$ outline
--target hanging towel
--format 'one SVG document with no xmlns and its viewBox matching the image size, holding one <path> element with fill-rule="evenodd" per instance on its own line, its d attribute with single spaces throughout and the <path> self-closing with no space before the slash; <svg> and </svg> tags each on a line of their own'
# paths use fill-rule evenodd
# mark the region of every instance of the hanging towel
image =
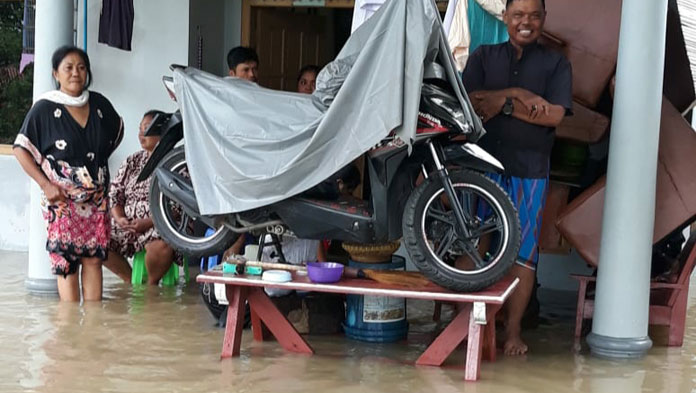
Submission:
<svg viewBox="0 0 696 393">
<path fill-rule="evenodd" d="M 124 50 L 130 51 L 132 38 L 134 14 L 133 0 L 103 0 L 99 24 L 98 42 Z"/>
<path fill-rule="evenodd" d="M 485 44 L 494 44 L 502 42 L 508 39 L 506 27 L 502 20 L 502 15 L 505 8 L 505 0 L 459 0 L 453 5 L 451 0 L 448 6 L 448 13 L 453 8 L 450 30 L 446 30 L 449 44 L 458 70 L 462 72 L 466 65 L 469 54 L 479 46 Z"/>
<path fill-rule="evenodd" d="M 459 0 L 449 0 L 448 5 L 445 16 L 443 22 L 443 28 L 445 32 L 446 35 L 448 35 L 450 30 L 455 11 Z M 462 0 L 465 1 L 467 0 Z"/>
<path fill-rule="evenodd" d="M 455 6 L 454 13 L 451 23 L 451 27 L 447 33 L 447 39 L 453 55 L 455 62 L 458 71 L 463 71 L 467 61 L 469 53 L 469 47 L 471 39 L 467 17 L 468 0 L 459 0 Z"/>
<path fill-rule="evenodd" d="M 468 12 L 468 18 L 470 30 L 470 36 L 469 53 L 473 53 L 480 45 L 488 45 L 502 43 L 509 39 L 506 26 L 502 21 L 502 14 L 505 5 L 504 1 L 476 0 L 469 3 Z"/>
</svg>

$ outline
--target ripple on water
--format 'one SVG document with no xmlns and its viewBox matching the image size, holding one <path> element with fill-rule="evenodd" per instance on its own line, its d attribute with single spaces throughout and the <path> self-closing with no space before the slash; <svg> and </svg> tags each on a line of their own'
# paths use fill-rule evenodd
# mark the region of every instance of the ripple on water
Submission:
<svg viewBox="0 0 696 393">
<path fill-rule="evenodd" d="M 111 391 L 116 392 L 207 392 L 224 391 L 247 392 L 427 392 L 606 392 L 611 393 L 641 391 L 675 393 L 696 391 L 696 307 L 690 306 L 684 348 L 655 347 L 642 360 L 627 362 L 608 361 L 589 356 L 586 346 L 578 353 L 572 351 L 573 321 L 559 319 L 524 334 L 533 352 L 523 358 L 506 358 L 501 355 L 495 364 L 482 363 L 480 382 L 468 385 L 463 382 L 464 351 L 456 350 L 443 367 L 414 367 L 413 363 L 443 325 L 432 322 L 432 303 L 410 301 L 408 311 L 411 328 L 408 340 L 400 343 L 374 344 L 351 341 L 340 335 L 308 337 L 316 356 L 288 354 L 273 341 L 253 342 L 249 331 L 244 333 L 241 357 L 219 361 L 223 331 L 217 327 L 201 300 L 196 284 L 171 288 L 126 285 L 110 274 L 105 275 L 104 302 L 92 304 L 61 304 L 54 298 L 28 296 L 24 288 L 26 254 L 0 252 L 6 268 L 0 279 L 0 309 L 4 313 L 0 323 L 0 342 L 3 346 L 0 367 L 0 391 L 75 392 Z M 445 306 L 442 319 L 451 320 L 451 309 Z"/>
</svg>

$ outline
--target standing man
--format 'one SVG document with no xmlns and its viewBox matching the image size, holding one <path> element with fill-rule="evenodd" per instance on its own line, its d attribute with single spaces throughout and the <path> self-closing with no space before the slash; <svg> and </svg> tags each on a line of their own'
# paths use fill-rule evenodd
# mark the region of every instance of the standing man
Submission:
<svg viewBox="0 0 696 393">
<path fill-rule="evenodd" d="M 506 355 L 523 355 L 529 349 L 521 338 L 521 320 L 533 289 L 538 258 L 538 241 L 548 181 L 550 155 L 554 140 L 555 129 L 572 109 L 572 73 L 570 64 L 564 55 L 548 50 L 536 42 L 542 33 L 546 15 L 545 0 L 507 0 L 503 19 L 507 27 L 510 40 L 501 44 L 482 46 L 471 55 L 463 74 L 463 81 L 476 112 L 481 118 L 488 133 L 480 140 L 480 145 L 502 162 L 505 168 L 504 175 L 490 175 L 508 194 L 516 205 L 521 222 L 522 240 L 517 262 L 510 271 L 521 280 L 515 293 L 506 304 L 504 351 Z"/>
<path fill-rule="evenodd" d="M 229 76 L 236 77 L 254 82 L 257 82 L 258 66 L 259 61 L 258 56 L 255 50 L 251 48 L 240 46 L 233 48 L 228 52 L 227 59 L 229 70 Z"/>
</svg>

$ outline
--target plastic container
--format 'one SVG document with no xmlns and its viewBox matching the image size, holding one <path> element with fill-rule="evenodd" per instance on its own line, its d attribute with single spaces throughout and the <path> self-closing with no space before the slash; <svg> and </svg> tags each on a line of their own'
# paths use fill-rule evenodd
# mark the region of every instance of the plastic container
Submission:
<svg viewBox="0 0 696 393">
<path fill-rule="evenodd" d="M 318 283 L 333 283 L 339 281 L 343 273 L 344 267 L 341 263 L 327 262 L 309 262 L 307 265 L 307 271 L 309 279 L 313 282 Z"/>
<path fill-rule="evenodd" d="M 408 324 L 406 310 L 406 299 L 389 297 L 353 295 L 346 295 L 346 318 L 343 325 L 346 336 L 352 339 L 369 342 L 393 342 L 406 338 L 408 331 Z M 350 267 L 380 270 L 403 270 L 405 265 L 405 258 L 394 255 L 391 260 L 383 263 L 361 263 L 349 260 Z"/>
<path fill-rule="evenodd" d="M 282 270 L 268 270 L 264 271 L 261 277 L 263 281 L 266 281 L 278 283 L 289 282 L 292 278 L 290 272 Z M 271 297 L 278 297 L 287 295 L 293 292 L 291 289 L 277 288 L 264 288 L 265 292 Z"/>
</svg>

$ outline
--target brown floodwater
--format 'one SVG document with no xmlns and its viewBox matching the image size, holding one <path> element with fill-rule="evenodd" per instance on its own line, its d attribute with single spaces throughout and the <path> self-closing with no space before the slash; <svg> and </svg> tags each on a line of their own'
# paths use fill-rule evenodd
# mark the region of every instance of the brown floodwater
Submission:
<svg viewBox="0 0 696 393">
<path fill-rule="evenodd" d="M 122 283 L 113 275 L 105 273 L 104 302 L 83 305 L 58 303 L 57 298 L 28 295 L 25 289 L 26 253 L 0 252 L 3 273 L 0 277 L 0 392 L 278 392 L 476 392 L 600 392 L 604 393 L 643 392 L 679 393 L 696 391 L 696 307 L 692 305 L 696 294 L 692 287 L 685 343 L 681 349 L 655 345 L 646 358 L 634 361 L 608 361 L 590 356 L 586 345 L 578 353 L 572 350 L 573 322 L 567 318 L 549 318 L 538 328 L 524 333 L 532 352 L 523 358 L 507 358 L 500 354 L 496 363 L 482 363 L 480 381 L 473 383 L 463 382 L 464 350 L 457 350 L 444 367 L 417 367 L 412 364 L 432 339 L 439 326 L 432 322 L 432 303 L 410 301 L 408 312 L 411 327 L 407 341 L 391 344 L 368 344 L 349 340 L 340 335 L 307 337 L 316 353 L 313 357 L 287 353 L 274 342 L 252 342 L 250 331 L 245 331 L 240 358 L 219 361 L 223 333 L 205 307 L 194 283 L 173 288 L 132 287 Z M 653 331 L 654 341 L 665 341 L 664 331 Z"/>
</svg>

